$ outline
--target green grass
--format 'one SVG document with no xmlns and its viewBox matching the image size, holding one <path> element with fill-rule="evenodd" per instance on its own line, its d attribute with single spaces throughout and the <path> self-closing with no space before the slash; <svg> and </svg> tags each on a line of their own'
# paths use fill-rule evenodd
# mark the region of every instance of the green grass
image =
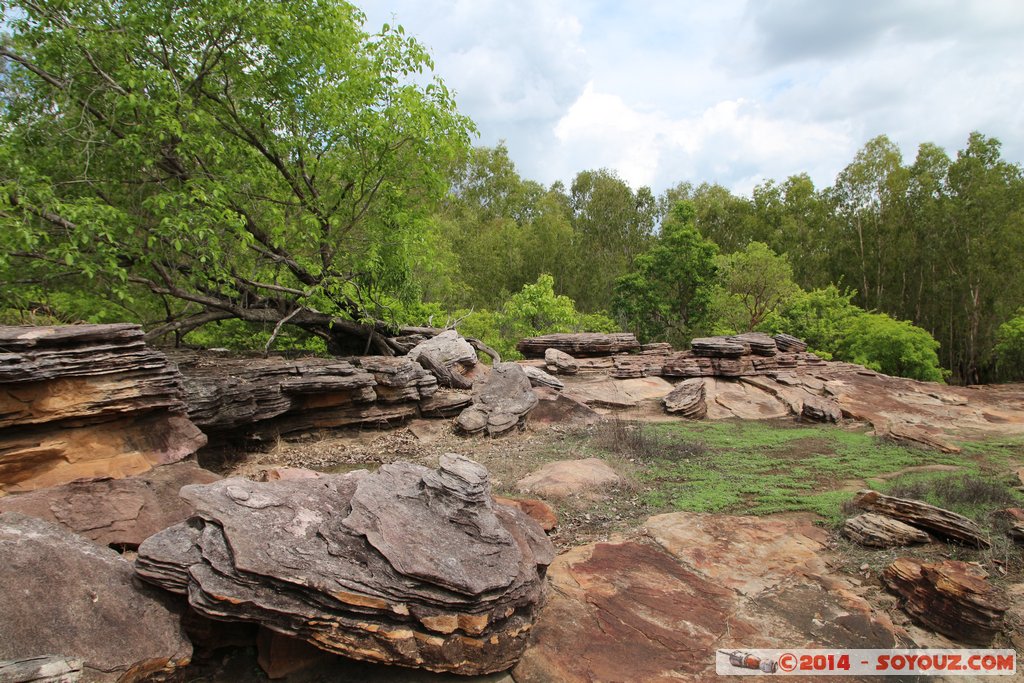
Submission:
<svg viewBox="0 0 1024 683">
<path fill-rule="evenodd" d="M 816 512 L 834 525 L 843 519 L 842 504 L 853 496 L 855 492 L 838 490 L 854 481 L 866 480 L 914 466 L 933 464 L 952 464 L 961 467 L 961 473 L 977 474 L 985 456 L 981 453 L 970 456 L 950 455 L 892 444 L 865 433 L 820 426 L 809 427 L 778 423 L 742 421 L 710 421 L 655 424 L 635 427 L 613 426 L 596 440 L 603 450 L 640 461 L 635 475 L 645 490 L 644 501 L 652 507 L 668 510 L 762 514 L 790 511 Z"/>
</svg>

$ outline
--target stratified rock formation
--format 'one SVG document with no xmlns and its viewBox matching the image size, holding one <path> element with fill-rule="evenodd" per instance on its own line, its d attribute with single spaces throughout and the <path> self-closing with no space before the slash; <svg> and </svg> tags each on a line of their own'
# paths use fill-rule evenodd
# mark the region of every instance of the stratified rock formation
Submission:
<svg viewBox="0 0 1024 683">
<path fill-rule="evenodd" d="M 638 350 L 640 345 L 633 333 L 558 333 L 522 339 L 515 348 L 527 358 L 544 358 L 547 349 L 556 349 L 576 358 L 594 356 L 604 356 Z"/>
<path fill-rule="evenodd" d="M 196 516 L 143 542 L 135 567 L 141 577 L 174 592 L 187 594 L 191 606 L 201 614 L 218 619 L 257 622 L 277 632 L 305 640 L 325 650 L 358 659 L 476 675 L 506 669 L 519 659 L 542 597 L 544 572 L 555 551 L 538 525 L 521 511 L 492 503 L 486 469 L 467 458 L 450 454 L 442 456 L 438 471 L 407 463 L 386 464 L 377 471 L 261 483 L 231 478 L 211 485 L 184 487 L 181 495 L 195 507 Z"/>
<path fill-rule="evenodd" d="M 889 517 L 873 513 L 865 513 L 846 520 L 842 529 L 843 535 L 861 545 L 872 547 L 886 548 L 924 543 L 928 543 L 932 540 L 926 532 Z"/>
<path fill-rule="evenodd" d="M 116 552 L 100 546 L 57 525 L 17 513 L 0 513 L 0 592 L 0 660 L 21 660 L 38 655 L 58 655 L 84 661 L 85 681 L 135 681 L 157 672 L 169 672 L 189 663 L 193 649 L 180 628 L 180 615 L 169 609 L 167 595 L 151 587 L 135 584 L 131 565 Z"/>
<path fill-rule="evenodd" d="M 485 380 L 478 382 L 474 388 L 472 404 L 461 413 L 457 419 L 456 424 L 461 431 L 470 434 L 486 431 L 491 436 L 497 436 L 520 426 L 525 422 L 526 416 L 538 403 L 538 398 L 532 389 L 530 380 L 521 366 L 515 363 L 496 363 Z"/>
<path fill-rule="evenodd" d="M 794 417 L 829 423 L 844 419 L 871 424 L 877 436 L 945 452 L 959 452 L 958 440 L 980 436 L 1015 436 L 1024 434 L 1024 385 L 997 385 L 982 387 L 959 387 L 887 376 L 852 363 L 825 361 L 807 350 L 806 342 L 785 334 L 770 337 L 756 332 L 739 335 L 693 339 L 691 351 L 676 351 L 666 344 L 647 344 L 625 353 L 613 350 L 615 343 L 586 343 L 593 335 L 554 335 L 521 341 L 526 356 L 537 356 L 547 343 L 543 360 L 526 359 L 522 364 L 546 368 L 563 376 L 563 394 L 597 409 L 617 410 L 639 408 L 649 411 L 655 401 L 669 410 L 671 405 L 681 405 L 680 415 L 700 414 L 696 385 L 703 383 L 707 419 L 772 419 Z M 575 359 L 575 374 L 560 369 L 555 360 L 559 347 L 584 349 L 586 356 Z M 678 381 L 696 380 L 681 390 L 683 402 L 664 400 Z"/>
<path fill-rule="evenodd" d="M 176 352 L 171 355 L 183 374 L 190 418 L 216 441 L 241 435 L 268 433 L 288 433 L 354 425 L 384 425 L 417 416 L 420 402 L 433 396 L 437 389 L 437 380 L 418 363 L 406 357 L 367 356 L 349 359 L 304 358 L 300 359 L 222 357 Z"/>
<path fill-rule="evenodd" d="M 666 411 L 690 419 L 703 419 L 707 413 L 705 382 L 700 379 L 690 379 L 680 383 L 662 400 Z"/>
<path fill-rule="evenodd" d="M 17 512 L 57 523 L 102 545 L 125 548 L 135 548 L 148 537 L 191 516 L 192 508 L 177 494 L 184 485 L 213 483 L 221 478 L 190 461 L 161 466 L 141 475 L 120 479 L 81 480 L 64 485 L 0 498 L 0 512 Z"/>
<path fill-rule="evenodd" d="M 989 645 L 1002 628 L 1004 615 L 1008 606 L 998 595 L 986 578 L 988 574 L 979 566 L 957 561 L 944 560 L 936 563 L 925 563 L 909 558 L 898 558 L 883 571 L 881 578 L 884 584 L 903 599 L 903 609 L 914 620 L 959 642 L 980 645 Z"/>
<path fill-rule="evenodd" d="M 919 501 L 889 496 L 870 490 L 861 490 L 851 503 L 856 507 L 890 517 L 927 531 L 941 538 L 978 548 L 989 548 L 990 543 L 976 523 L 962 515 Z"/>
<path fill-rule="evenodd" d="M 81 478 L 104 477 L 119 478 L 145 472 L 153 467 L 181 460 L 205 444 L 207 439 L 187 417 L 180 375 L 162 354 L 146 347 L 140 326 L 122 324 L 43 327 L 0 327 L 0 495 L 58 485 Z"/>
</svg>

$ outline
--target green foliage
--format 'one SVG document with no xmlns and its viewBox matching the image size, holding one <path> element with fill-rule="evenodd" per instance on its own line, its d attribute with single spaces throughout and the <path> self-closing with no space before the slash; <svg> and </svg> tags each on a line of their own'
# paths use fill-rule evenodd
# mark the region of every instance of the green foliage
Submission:
<svg viewBox="0 0 1024 683">
<path fill-rule="evenodd" d="M 458 329 L 465 336 L 479 338 L 499 352 L 503 359 L 515 359 L 523 357 L 515 349 L 516 343 L 523 338 L 553 333 L 590 331 L 599 332 L 609 332 L 617 330 L 617 323 L 602 314 L 582 314 L 577 311 L 574 302 L 566 296 L 554 294 L 554 277 L 544 274 L 539 277 L 535 283 L 526 285 L 518 292 L 511 296 L 499 312 L 477 311 L 464 316 Z"/>
<path fill-rule="evenodd" d="M 726 306 L 724 310 L 731 311 L 736 309 L 743 310 L 743 319 L 736 322 L 735 327 L 742 332 L 755 330 L 770 322 L 769 318 L 775 315 L 788 299 L 800 290 L 792 279 L 792 269 L 785 255 L 778 255 L 762 242 L 751 242 L 741 251 L 717 257 L 716 262 L 720 284 L 737 306 Z"/>
<path fill-rule="evenodd" d="M 1015 316 L 1000 325 L 996 334 L 996 344 L 994 350 L 997 369 L 1001 377 L 1008 380 L 1024 380 L 1024 307 L 1017 311 Z"/>
<path fill-rule="evenodd" d="M 908 322 L 896 320 L 885 314 L 873 313 L 862 313 L 851 320 L 840 343 L 839 350 L 842 359 L 863 365 L 887 374 L 926 381 L 943 382 L 945 374 L 939 363 L 937 352 L 939 344 L 927 331 Z"/>
<path fill-rule="evenodd" d="M 786 332 L 806 341 L 811 349 L 820 355 L 825 353 L 830 358 L 839 353 L 841 342 L 853 320 L 863 314 L 863 310 L 851 303 L 855 292 L 842 292 L 834 284 L 826 287 L 805 292 L 801 290 L 787 300 L 781 310 L 781 320 L 778 331 Z"/>
<path fill-rule="evenodd" d="M 636 258 L 633 271 L 615 281 L 612 309 L 616 318 L 643 341 L 664 340 L 679 344 L 687 342 L 693 331 L 707 324 L 716 269 L 715 264 L 716 244 L 702 237 L 694 225 L 694 209 L 691 203 L 684 201 L 674 205 L 662 223 L 661 231 L 652 247 Z"/>
<path fill-rule="evenodd" d="M 236 319 L 213 322 L 189 333 L 186 337 L 188 344 L 205 348 L 225 348 L 235 351 L 263 350 L 273 332 L 275 325 L 250 323 Z M 282 329 L 276 337 L 272 348 L 315 355 L 325 356 L 329 354 L 324 340 L 299 330 Z"/>
<path fill-rule="evenodd" d="M 366 34 L 360 10 L 341 0 L 249 1 L 200 0 L 185 4 L 159 0 L 5 2 L 12 38 L 0 47 L 7 71 L 0 111 L 0 280 L 4 285 L 99 292 L 111 300 L 150 299 L 139 313 L 165 309 L 148 323 L 179 321 L 184 332 L 212 319 L 235 317 L 270 324 L 289 314 L 296 325 L 326 330 L 337 322 L 377 317 L 386 298 L 409 298 L 419 293 L 410 283 L 412 259 L 425 255 L 416 243 L 432 203 L 447 190 L 449 169 L 467 149 L 472 124 L 456 112 L 453 95 L 431 73 L 428 51 L 397 26 Z M 164 308 L 160 296 L 177 300 Z"/>
</svg>

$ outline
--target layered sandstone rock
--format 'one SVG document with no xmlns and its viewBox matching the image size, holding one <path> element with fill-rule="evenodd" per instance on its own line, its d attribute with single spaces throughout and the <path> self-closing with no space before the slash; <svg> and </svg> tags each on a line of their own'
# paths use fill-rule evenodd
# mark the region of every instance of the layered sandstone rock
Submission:
<svg viewBox="0 0 1024 683">
<path fill-rule="evenodd" d="M 666 411 L 690 419 L 702 419 L 707 415 L 706 394 L 705 382 L 701 379 L 690 379 L 680 383 L 662 400 Z"/>
<path fill-rule="evenodd" d="M 924 543 L 928 543 L 932 540 L 926 532 L 887 516 L 873 513 L 865 513 L 845 520 L 842 530 L 843 535 L 855 542 L 865 546 L 885 548 Z"/>
<path fill-rule="evenodd" d="M 979 548 L 988 548 L 991 544 L 977 524 L 968 518 L 958 514 L 920 501 L 889 496 L 870 490 L 861 490 L 851 503 L 855 506 L 868 511 L 885 515 L 931 533 L 943 539 Z"/>
<path fill-rule="evenodd" d="M 85 681 L 134 681 L 159 672 L 170 672 L 190 662 L 192 646 L 182 632 L 179 614 L 168 607 L 167 595 L 151 587 L 135 584 L 131 564 L 115 552 L 49 522 L 17 513 L 4 513 L 0 517 L 0 599 L 3 615 L 0 619 L 0 660 L 24 659 L 34 655 L 59 655 L 83 661 Z"/>
<path fill-rule="evenodd" d="M 82 478 L 107 477 L 119 478 L 145 472 L 153 467 L 182 460 L 205 444 L 207 439 L 187 417 L 180 375 L 164 356 L 146 346 L 140 326 L 123 324 L 44 327 L 0 327 L 0 495 L 57 485 Z"/>
<path fill-rule="evenodd" d="M 627 352 L 639 349 L 640 345 L 633 333 L 558 333 L 522 339 L 515 348 L 527 358 L 544 358 L 547 349 L 556 349 L 576 358 L 592 356 L 604 356 Z"/>
<path fill-rule="evenodd" d="M 223 357 L 176 352 L 172 356 L 183 374 L 190 418 L 217 441 L 244 435 L 268 433 L 282 434 L 356 425 L 386 425 L 418 416 L 420 402 L 430 399 L 438 389 L 437 379 L 417 362 L 407 357 L 370 356 L 346 359 L 304 358 L 299 359 Z"/>
<path fill-rule="evenodd" d="M 386 464 L 373 474 L 362 472 L 311 479 L 260 483 L 231 478 L 211 485 L 184 487 L 181 495 L 195 507 L 196 517 L 148 539 L 140 548 L 135 570 L 146 580 L 188 597 L 189 603 L 197 612 L 217 619 L 251 621 L 332 652 L 359 659 L 470 675 L 506 669 L 516 661 L 525 645 L 542 596 L 544 571 L 555 551 L 538 525 L 521 511 L 492 503 L 486 469 L 470 460 L 451 454 L 442 457 L 437 471 L 407 463 Z"/>
<path fill-rule="evenodd" d="M 1002 629 L 1004 616 L 1008 606 L 987 580 L 987 573 L 978 565 L 948 560 L 932 563 L 923 562 L 909 558 L 898 558 L 883 571 L 881 577 L 884 584 L 903 599 L 903 608 L 912 619 L 959 642 L 988 646 Z"/>
</svg>

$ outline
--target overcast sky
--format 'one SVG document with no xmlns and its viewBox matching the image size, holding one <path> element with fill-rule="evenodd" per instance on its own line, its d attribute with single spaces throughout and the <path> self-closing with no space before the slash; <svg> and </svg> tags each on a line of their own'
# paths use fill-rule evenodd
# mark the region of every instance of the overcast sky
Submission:
<svg viewBox="0 0 1024 683">
<path fill-rule="evenodd" d="M 921 142 L 936 142 L 954 156 L 974 129 L 1002 140 L 1005 159 L 1024 161 L 1024 0 L 650 0 L 644 1 L 544 0 L 354 0 L 367 14 L 368 31 L 396 21 L 430 48 L 439 74 L 456 93 L 460 109 L 478 124 L 482 146 L 505 140 L 521 175 L 547 184 L 560 179 L 568 183 L 580 169 L 611 168 L 635 187 L 648 184 L 657 192 L 682 180 L 718 182 L 745 195 L 761 180 L 808 172 L 819 187 L 829 185 L 867 140 L 883 132 L 899 144 L 909 162 Z"/>
</svg>

